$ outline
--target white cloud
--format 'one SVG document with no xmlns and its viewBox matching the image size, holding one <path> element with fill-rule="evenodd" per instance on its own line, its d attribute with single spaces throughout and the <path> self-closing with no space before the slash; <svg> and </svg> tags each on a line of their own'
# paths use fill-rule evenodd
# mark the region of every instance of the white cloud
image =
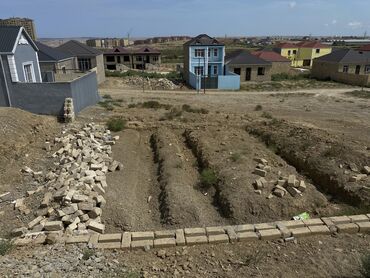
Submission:
<svg viewBox="0 0 370 278">
<path fill-rule="evenodd" d="M 337 20 L 335 19 L 333 19 L 331 23 L 333 24 L 331 25 L 333 25 L 337 24 Z"/>
<path fill-rule="evenodd" d="M 364 25 L 360 22 L 358 21 L 351 21 L 353 22 L 349 22 L 348 25 L 350 27 L 354 29 L 360 28 Z"/>
<path fill-rule="evenodd" d="M 290 8 L 294 8 L 297 4 L 297 2 L 295 1 L 291 1 L 288 3 Z"/>
</svg>

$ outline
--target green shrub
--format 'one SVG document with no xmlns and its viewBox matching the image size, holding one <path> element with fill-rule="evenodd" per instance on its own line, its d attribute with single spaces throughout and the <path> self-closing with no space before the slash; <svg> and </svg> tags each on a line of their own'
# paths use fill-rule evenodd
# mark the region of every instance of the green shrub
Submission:
<svg viewBox="0 0 370 278">
<path fill-rule="evenodd" d="M 91 258 L 91 257 L 95 255 L 95 251 L 92 249 L 84 249 L 82 258 L 83 260 L 87 260 Z"/>
<path fill-rule="evenodd" d="M 277 73 L 279 74 L 274 74 L 271 76 L 271 80 L 274 81 L 294 80 L 299 80 L 308 79 L 310 78 L 310 74 L 301 74 L 293 75 L 286 73 Z"/>
<path fill-rule="evenodd" d="M 173 119 L 181 116 L 182 115 L 182 111 L 176 108 L 172 108 L 168 113 L 167 111 L 161 119 L 162 120 L 173 120 Z"/>
<path fill-rule="evenodd" d="M 7 254 L 13 247 L 13 245 L 11 241 L 7 240 L 3 240 L 5 239 L 1 240 L 0 241 L 0 255 L 3 256 Z"/>
<path fill-rule="evenodd" d="M 107 99 L 112 99 L 112 97 L 108 94 L 106 94 L 102 96 L 104 97 L 102 98 Z"/>
<path fill-rule="evenodd" d="M 367 99 L 368 98 L 370 98 L 370 91 L 364 90 L 363 91 L 359 90 L 354 90 L 356 91 L 346 92 L 345 94 L 355 97 Z"/>
<path fill-rule="evenodd" d="M 257 111 L 261 111 L 262 109 L 262 105 L 258 104 L 258 106 L 257 104 L 254 110 Z"/>
<path fill-rule="evenodd" d="M 147 101 L 145 102 L 140 105 L 142 108 L 157 109 L 163 108 L 167 110 L 171 108 L 172 106 L 168 104 L 162 104 L 157 101 Z"/>
<path fill-rule="evenodd" d="M 200 182 L 202 187 L 205 188 L 209 188 L 216 185 L 218 181 L 218 179 L 215 173 L 212 169 L 207 168 L 203 170 L 202 171 L 200 177 Z"/>
<path fill-rule="evenodd" d="M 115 132 L 123 130 L 125 127 L 126 121 L 124 119 L 120 118 L 110 118 L 107 122 L 107 128 L 112 131 Z"/>
<path fill-rule="evenodd" d="M 364 277 L 369 278 L 370 278 L 370 253 L 368 253 L 362 257 L 361 261 L 362 265 L 362 269 L 361 271 Z"/>
<path fill-rule="evenodd" d="M 182 106 L 182 110 L 186 112 L 193 113 L 207 114 L 210 112 L 207 109 L 203 108 L 192 108 L 190 105 L 186 104 L 185 104 Z"/>
</svg>

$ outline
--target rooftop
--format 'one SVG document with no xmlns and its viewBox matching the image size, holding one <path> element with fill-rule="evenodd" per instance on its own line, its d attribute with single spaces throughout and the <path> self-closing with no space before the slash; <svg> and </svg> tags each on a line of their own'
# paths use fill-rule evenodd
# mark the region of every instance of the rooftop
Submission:
<svg viewBox="0 0 370 278">
<path fill-rule="evenodd" d="M 240 64 L 259 65 L 271 65 L 271 62 L 267 61 L 256 56 L 245 50 L 238 50 L 231 53 L 225 57 L 225 63 L 228 64 Z"/>
<path fill-rule="evenodd" d="M 38 55 L 39 59 L 39 61 L 44 62 L 55 61 L 59 61 L 64 60 L 70 58 L 74 57 L 73 56 L 64 52 L 58 50 L 58 49 L 50 47 L 40 42 L 35 42 L 37 46 L 39 49 Z"/>
<path fill-rule="evenodd" d="M 264 60 L 271 62 L 289 62 L 290 64 L 290 60 L 273 51 L 266 50 L 262 50 L 260 51 L 255 51 L 250 54 L 252 54 Z"/>
<path fill-rule="evenodd" d="M 349 49 L 339 49 L 327 55 L 325 55 L 315 59 L 315 60 L 320 61 L 328 62 L 347 63 L 356 63 L 369 62 L 370 64 L 370 52 L 363 51 L 365 52 Z"/>
<path fill-rule="evenodd" d="M 12 53 L 21 31 L 27 39 L 34 48 L 35 50 L 39 50 L 38 49 L 36 45 L 30 37 L 23 27 L 17 26 L 0 26 L 0 53 Z"/>
<path fill-rule="evenodd" d="M 211 37 L 206 34 L 201 34 L 194 38 L 193 38 L 184 44 L 184 45 L 189 46 L 199 46 L 197 45 L 204 46 L 224 46 L 224 44 L 219 42 L 219 41 L 214 38 Z"/>
<path fill-rule="evenodd" d="M 95 49 L 75 40 L 71 40 L 57 47 L 56 49 L 70 55 L 75 56 L 97 56 L 103 53 L 99 50 Z"/>
</svg>

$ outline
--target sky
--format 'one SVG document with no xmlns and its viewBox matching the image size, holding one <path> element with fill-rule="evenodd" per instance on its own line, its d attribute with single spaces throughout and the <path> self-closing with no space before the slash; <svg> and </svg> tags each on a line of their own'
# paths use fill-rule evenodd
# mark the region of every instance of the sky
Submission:
<svg viewBox="0 0 370 278">
<path fill-rule="evenodd" d="M 129 32 L 132 38 L 175 35 L 195 35 L 206 33 L 212 36 L 257 36 L 280 35 L 363 35 L 366 30 L 370 36 L 370 0 L 223 0 L 0 0 L 0 18 L 6 18 L 14 16 L 34 18 L 38 37 L 42 38 L 49 37 L 61 38 L 66 37 L 126 37 Z"/>
</svg>

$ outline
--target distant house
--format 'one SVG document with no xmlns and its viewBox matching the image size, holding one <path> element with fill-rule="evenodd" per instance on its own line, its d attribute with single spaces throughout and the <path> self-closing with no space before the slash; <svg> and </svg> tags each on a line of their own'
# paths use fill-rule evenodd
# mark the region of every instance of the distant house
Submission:
<svg viewBox="0 0 370 278">
<path fill-rule="evenodd" d="M 370 44 L 365 45 L 362 46 L 357 50 L 362 51 L 370 51 Z"/>
<path fill-rule="evenodd" d="M 60 81 L 65 80 L 66 76 L 75 71 L 76 69 L 76 64 L 75 57 L 48 46 L 40 42 L 35 42 L 39 50 L 38 53 L 41 72 L 43 82 L 49 82 Z"/>
<path fill-rule="evenodd" d="M 228 70 L 240 76 L 240 82 L 251 81 L 271 81 L 271 73 L 272 63 L 256 56 L 245 50 L 239 50 L 233 52 L 226 56 L 225 61 Z"/>
<path fill-rule="evenodd" d="M 75 75 L 72 79 L 62 82 L 57 82 L 43 83 L 41 73 L 38 54 L 39 49 L 23 27 L 0 26 L 0 106 L 5 107 L 15 107 L 39 114 L 45 114 L 62 116 L 64 113 L 64 102 L 66 98 L 72 98 L 74 101 L 74 112 L 77 113 L 87 106 L 95 104 L 99 101 L 96 74 L 95 72 L 89 72 L 82 75 Z"/>
<path fill-rule="evenodd" d="M 255 51 L 250 54 L 252 54 L 266 61 L 271 62 L 272 66 L 270 71 L 271 75 L 282 73 L 287 73 L 290 71 L 291 67 L 291 61 L 288 59 L 273 51 L 266 50 L 262 50 L 260 51 Z"/>
<path fill-rule="evenodd" d="M 278 53 L 282 56 L 288 58 L 291 62 L 292 67 L 311 67 L 314 59 L 331 53 L 332 49 L 330 45 L 325 45 L 318 41 L 303 41 L 298 43 L 292 44 L 294 43 L 280 43 L 274 47 L 274 51 Z"/>
<path fill-rule="evenodd" d="M 118 70 L 120 71 L 128 69 L 150 69 L 151 66 L 157 66 L 161 64 L 161 52 L 158 50 L 147 46 L 139 49 L 129 49 L 122 47 L 117 47 L 110 51 L 104 53 L 104 59 L 105 69 L 110 70 Z"/>
<path fill-rule="evenodd" d="M 105 81 L 105 74 L 103 53 L 99 50 L 95 49 L 75 40 L 71 40 L 57 47 L 56 49 L 74 57 L 76 57 L 77 61 L 77 67 L 80 71 L 85 72 L 91 70 L 95 70 L 97 74 L 97 80 L 99 84 Z"/>
<path fill-rule="evenodd" d="M 354 85 L 370 85 L 370 52 L 362 51 L 358 51 L 350 49 L 339 49 L 327 55 L 321 57 L 314 60 L 311 75 L 318 79 L 330 79 L 335 81 L 349 84 Z"/>
<path fill-rule="evenodd" d="M 186 82 L 192 87 L 197 89 L 206 88 L 215 89 L 236 90 L 240 89 L 240 77 L 232 72 L 229 72 L 225 66 L 225 45 L 217 40 L 205 34 L 201 34 L 185 43 L 183 47 L 184 49 L 184 68 L 183 72 Z"/>
</svg>

